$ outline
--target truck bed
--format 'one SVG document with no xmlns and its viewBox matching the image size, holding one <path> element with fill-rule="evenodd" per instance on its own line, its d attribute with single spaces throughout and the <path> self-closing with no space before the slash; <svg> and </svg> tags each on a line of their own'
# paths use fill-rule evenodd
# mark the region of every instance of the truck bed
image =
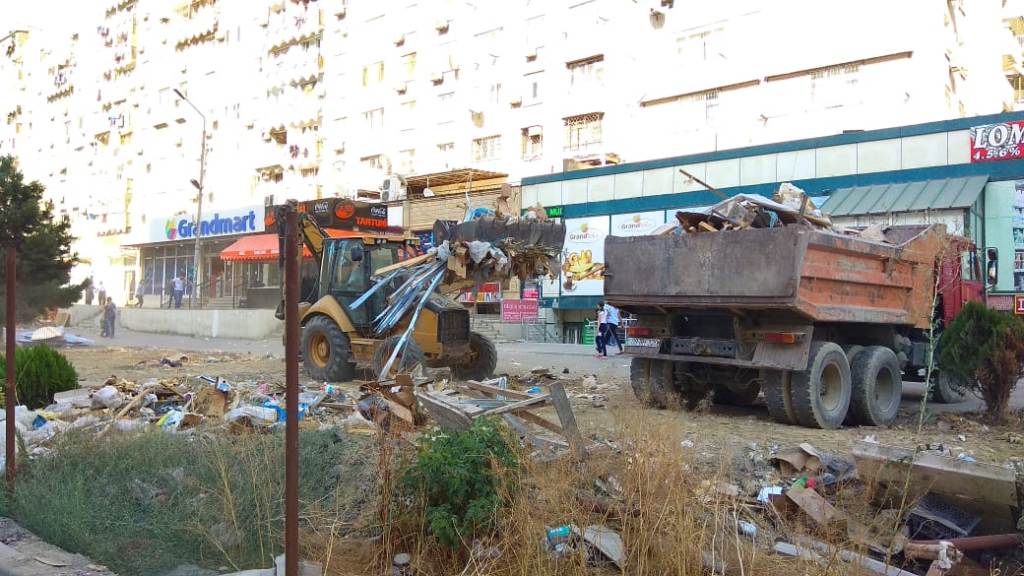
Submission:
<svg viewBox="0 0 1024 576">
<path fill-rule="evenodd" d="M 910 325 L 926 329 L 930 319 L 934 262 L 947 237 L 943 225 L 894 227 L 886 232 L 891 243 L 870 241 L 857 237 L 795 225 L 782 227 L 713 232 L 675 236 L 607 237 L 605 245 L 605 299 L 630 311 L 668 309 L 783 310 L 815 322 L 844 322 Z"/>
</svg>

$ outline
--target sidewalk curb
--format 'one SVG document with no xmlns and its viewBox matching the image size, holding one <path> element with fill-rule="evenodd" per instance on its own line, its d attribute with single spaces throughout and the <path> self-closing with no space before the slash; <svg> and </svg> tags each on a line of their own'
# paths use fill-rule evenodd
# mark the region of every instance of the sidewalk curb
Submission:
<svg viewBox="0 0 1024 576">
<path fill-rule="evenodd" d="M 0 576 L 39 576 L 76 575 L 83 574 L 113 576 L 110 571 L 98 572 L 85 567 L 91 564 L 88 559 L 82 556 L 70 553 L 42 541 L 38 540 L 25 543 L 32 549 L 33 556 L 24 553 L 6 544 L 0 543 Z M 57 568 L 38 561 L 35 556 L 56 560 L 68 564 Z"/>
</svg>

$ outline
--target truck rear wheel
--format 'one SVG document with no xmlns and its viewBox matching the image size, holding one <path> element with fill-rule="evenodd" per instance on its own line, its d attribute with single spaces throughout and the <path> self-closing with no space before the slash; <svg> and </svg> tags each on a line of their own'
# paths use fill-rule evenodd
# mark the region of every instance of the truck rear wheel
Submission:
<svg viewBox="0 0 1024 576">
<path fill-rule="evenodd" d="M 807 370 L 793 373 L 791 384 L 791 401 L 798 421 L 802 426 L 828 429 L 834 429 L 841 426 L 847 414 L 850 403 L 852 388 L 850 367 L 846 355 L 840 346 L 831 342 L 817 342 L 812 344 L 810 352 L 810 362 Z"/>
<path fill-rule="evenodd" d="M 497 365 L 497 351 L 493 342 L 481 334 L 471 331 L 469 338 L 471 357 L 468 362 L 451 367 L 455 377 L 461 380 L 484 380 L 492 378 Z"/>
<path fill-rule="evenodd" d="M 850 405 L 850 415 L 854 423 L 875 426 L 889 426 L 897 417 L 902 395 L 902 373 L 897 357 L 891 349 L 883 346 L 870 346 L 859 352 L 851 364 L 852 390 Z"/>
<path fill-rule="evenodd" d="M 673 383 L 673 372 L 672 365 L 669 361 L 638 357 L 632 357 L 630 367 L 630 383 L 636 397 L 645 406 L 656 408 L 665 408 L 667 404 L 668 393 Z"/>
<path fill-rule="evenodd" d="M 391 367 L 387 376 L 382 374 L 383 369 L 401 336 L 391 336 L 382 342 L 375 351 L 372 361 L 372 367 L 379 380 L 389 380 L 401 373 L 407 373 L 415 369 L 417 365 L 424 365 L 425 358 L 422 350 L 414 340 L 408 341 L 399 358 Z"/>
<path fill-rule="evenodd" d="M 750 406 L 754 404 L 759 396 L 762 388 L 762 383 L 756 372 L 746 369 L 735 370 L 733 377 L 727 381 L 719 383 L 714 389 L 714 403 L 738 406 Z"/>
<path fill-rule="evenodd" d="M 949 404 L 963 402 L 967 396 L 967 391 L 965 387 L 952 376 L 939 370 L 938 375 L 932 388 L 931 392 L 933 400 L 939 403 L 945 403 Z"/>
<path fill-rule="evenodd" d="M 313 317 L 303 328 L 301 335 L 301 347 L 305 369 L 311 378 L 319 381 L 342 382 L 353 380 L 356 373 L 356 364 L 350 361 L 351 351 L 349 338 L 333 320 L 326 316 Z"/>
<path fill-rule="evenodd" d="M 763 370 L 762 375 L 762 388 L 769 413 L 772 419 L 779 423 L 794 425 L 798 423 L 791 400 L 791 372 L 782 370 Z"/>
</svg>

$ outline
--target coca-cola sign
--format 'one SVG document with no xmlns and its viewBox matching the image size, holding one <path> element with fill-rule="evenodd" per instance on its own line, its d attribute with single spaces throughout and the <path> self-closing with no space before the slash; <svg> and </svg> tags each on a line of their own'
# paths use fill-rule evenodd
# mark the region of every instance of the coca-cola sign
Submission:
<svg viewBox="0 0 1024 576">
<path fill-rule="evenodd" d="M 1019 159 L 1024 158 L 1024 121 L 1013 121 L 974 127 L 970 128 L 970 155 L 972 163 Z"/>
</svg>

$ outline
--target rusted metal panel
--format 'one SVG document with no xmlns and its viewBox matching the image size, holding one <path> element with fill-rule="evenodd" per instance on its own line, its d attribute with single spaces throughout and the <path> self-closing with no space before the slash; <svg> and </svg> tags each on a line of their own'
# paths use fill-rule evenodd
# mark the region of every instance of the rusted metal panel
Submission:
<svg viewBox="0 0 1024 576">
<path fill-rule="evenodd" d="M 605 279 L 605 296 L 613 302 L 619 299 L 680 304 L 728 302 L 772 302 L 791 306 L 796 293 L 798 265 L 802 256 L 803 235 L 797 226 L 781 229 L 764 229 L 696 234 L 681 236 L 608 237 L 605 246 L 606 261 L 610 264 Z"/>
</svg>

